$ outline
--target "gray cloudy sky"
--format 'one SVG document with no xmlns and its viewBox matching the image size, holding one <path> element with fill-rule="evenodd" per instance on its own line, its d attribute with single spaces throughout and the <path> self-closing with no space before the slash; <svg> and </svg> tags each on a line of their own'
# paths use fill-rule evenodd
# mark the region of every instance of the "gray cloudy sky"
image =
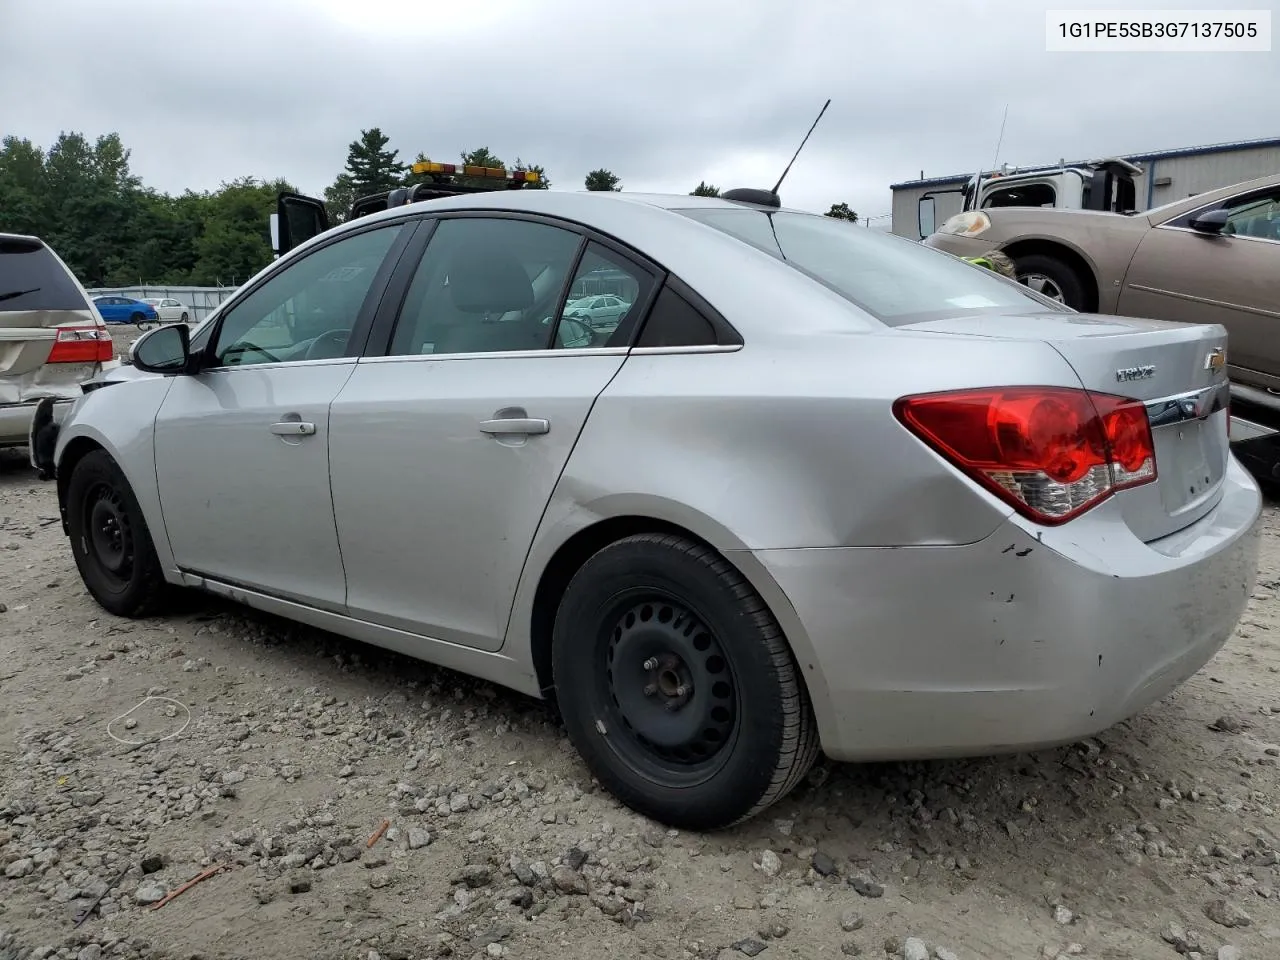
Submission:
<svg viewBox="0 0 1280 960">
<path fill-rule="evenodd" d="M 1280 135 L 1280 54 L 1046 54 L 1045 11 L 1068 3 L 971 0 L 803 0 L 789 6 L 780 0 L 477 0 L 474 12 L 461 0 L 0 0 L 0 133 L 28 137 L 46 147 L 61 130 L 120 132 L 145 183 L 166 191 L 212 188 L 235 176 L 286 177 L 308 193 L 331 183 L 361 127 L 380 126 L 407 160 L 422 149 L 436 159 L 454 160 L 462 149 L 485 145 L 502 158 L 543 164 L 555 188 L 580 189 L 587 170 L 604 166 L 621 176 L 624 189 L 687 192 L 703 179 L 721 186 L 771 186 L 827 96 L 833 103 L 781 191 L 787 204 L 820 210 L 842 199 L 865 217 L 888 213 L 891 181 L 963 171 L 992 162 L 1005 101 L 1010 111 L 999 160 L 1022 164 Z M 1275 1 L 1131 3 L 1092 8 L 1274 8 Z"/>
</svg>

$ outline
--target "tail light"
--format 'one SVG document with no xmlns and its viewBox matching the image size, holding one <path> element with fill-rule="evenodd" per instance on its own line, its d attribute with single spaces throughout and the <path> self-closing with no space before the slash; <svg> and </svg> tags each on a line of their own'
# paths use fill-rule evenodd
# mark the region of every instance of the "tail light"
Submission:
<svg viewBox="0 0 1280 960">
<path fill-rule="evenodd" d="M 45 363 L 85 363 L 106 362 L 114 359 L 114 347 L 110 332 L 103 326 L 57 327 L 57 339 Z"/>
<path fill-rule="evenodd" d="M 894 414 L 910 431 L 969 476 L 1029 518 L 1046 525 L 1061 524 L 1098 504 L 1118 490 L 1153 482 L 1157 475 L 1154 443 L 1145 407 L 1138 401 L 1112 395 L 1059 387 L 1019 387 L 968 390 L 906 397 L 895 402 Z"/>
</svg>

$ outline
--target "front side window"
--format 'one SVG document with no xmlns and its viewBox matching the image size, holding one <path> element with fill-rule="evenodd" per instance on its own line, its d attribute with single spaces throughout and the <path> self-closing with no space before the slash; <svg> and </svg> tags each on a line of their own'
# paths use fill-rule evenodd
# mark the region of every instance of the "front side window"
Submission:
<svg viewBox="0 0 1280 960">
<path fill-rule="evenodd" d="M 714 228 L 792 266 L 801 273 L 842 296 L 883 323 L 893 326 L 979 311 L 1008 313 L 1070 309 L 1038 297 L 1020 285 L 916 242 L 827 217 L 803 213 L 714 207 L 683 209 L 677 212 Z"/>
<path fill-rule="evenodd" d="M 1247 199 L 1230 203 L 1225 206 L 1229 212 L 1227 224 L 1223 232 L 1230 235 L 1250 237 L 1273 240 L 1280 240 L 1280 191 L 1265 195 L 1255 195 Z"/>
<path fill-rule="evenodd" d="M 217 335 L 214 366 L 239 366 L 349 356 L 348 341 L 379 268 L 404 225 L 397 224 L 349 236 L 327 245 L 285 267 L 227 311 Z"/>
</svg>

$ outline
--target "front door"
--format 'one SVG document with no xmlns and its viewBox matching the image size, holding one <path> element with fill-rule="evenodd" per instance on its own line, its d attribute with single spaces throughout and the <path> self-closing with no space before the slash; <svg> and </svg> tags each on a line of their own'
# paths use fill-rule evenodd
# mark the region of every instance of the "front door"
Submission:
<svg viewBox="0 0 1280 960">
<path fill-rule="evenodd" d="M 578 233 L 546 223 L 512 218 L 465 217 L 441 220 L 415 272 L 385 357 L 363 358 L 333 404 L 330 426 L 331 471 L 335 514 L 348 580 L 348 607 L 353 616 L 445 641 L 496 651 L 502 644 L 517 583 L 542 515 L 595 401 L 626 359 L 626 331 L 602 344 L 561 314 L 569 283 L 606 269 L 626 271 L 646 293 L 655 281 L 649 271 L 592 243 L 584 248 Z"/>
<path fill-rule="evenodd" d="M 1228 211 L 1226 227 L 1218 234 L 1196 231 L 1189 222 L 1206 211 L 1200 210 L 1155 227 L 1145 235 L 1127 271 L 1117 310 L 1119 314 L 1187 322 L 1224 324 L 1228 332 L 1228 356 L 1233 378 L 1248 370 L 1278 372 L 1276 343 L 1280 341 L 1280 187 L 1213 204 Z"/>
<path fill-rule="evenodd" d="M 176 378 L 159 411 L 155 428 L 156 468 L 167 533 L 177 564 L 185 570 L 286 598 L 342 611 L 345 594 L 345 579 L 334 525 L 328 458 L 330 404 L 355 369 L 354 327 L 376 306 L 393 245 L 404 227 L 393 225 L 342 237 L 285 266 L 224 311 L 200 373 Z"/>
</svg>

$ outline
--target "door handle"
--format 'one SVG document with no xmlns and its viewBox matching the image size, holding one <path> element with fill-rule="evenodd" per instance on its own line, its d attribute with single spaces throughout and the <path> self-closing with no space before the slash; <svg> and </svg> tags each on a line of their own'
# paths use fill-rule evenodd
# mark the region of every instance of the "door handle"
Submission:
<svg viewBox="0 0 1280 960">
<path fill-rule="evenodd" d="M 545 434 L 549 432 L 549 421 L 545 419 L 527 418 L 500 418 L 487 420 L 480 422 L 480 430 L 484 433 L 491 435 L 522 435 Z"/>
<path fill-rule="evenodd" d="M 283 421 L 271 424 L 269 429 L 272 434 L 279 436 L 309 436 L 315 434 L 316 428 L 314 423 L 298 421 Z"/>
</svg>

